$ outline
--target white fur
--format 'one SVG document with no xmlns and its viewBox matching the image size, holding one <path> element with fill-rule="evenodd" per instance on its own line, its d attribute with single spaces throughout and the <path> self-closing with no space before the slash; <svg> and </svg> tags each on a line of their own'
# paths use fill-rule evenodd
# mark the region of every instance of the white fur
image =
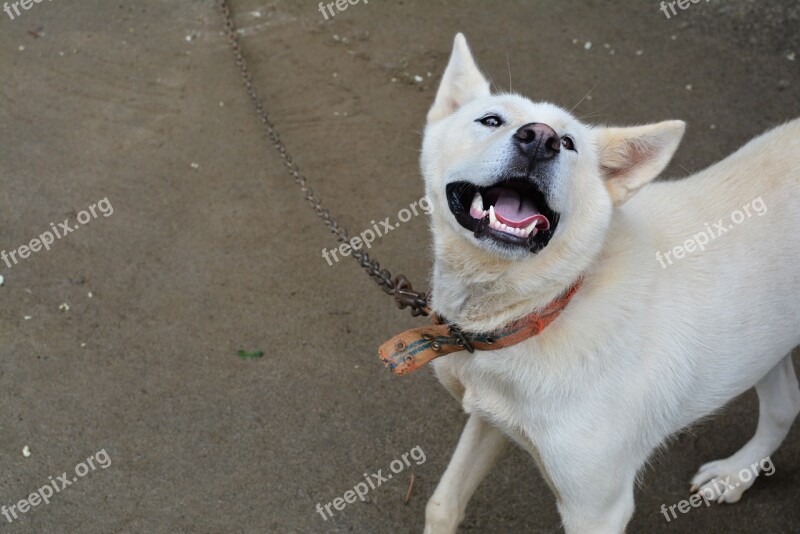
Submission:
<svg viewBox="0 0 800 534">
<path fill-rule="evenodd" d="M 539 336 L 498 352 L 455 353 L 435 361 L 435 373 L 471 416 L 454 456 L 426 510 L 426 533 L 455 532 L 469 499 L 508 436 L 532 454 L 555 493 L 566 532 L 621 534 L 632 515 L 634 480 L 652 452 L 670 436 L 757 384 L 762 411 L 757 434 L 736 456 L 703 467 L 694 482 L 698 487 L 717 477 L 727 477 L 771 454 L 784 438 L 800 407 L 800 394 L 789 354 L 800 342 L 800 278 L 795 263 L 800 242 L 800 120 L 793 121 L 755 139 L 727 159 L 681 181 L 646 184 L 663 170 L 683 134 L 683 123 L 676 121 L 632 129 L 591 128 L 556 106 L 532 102 L 516 95 L 491 95 L 460 33 L 425 133 L 422 162 L 428 196 L 433 203 L 432 230 L 434 240 L 433 309 L 468 330 L 489 331 L 544 306 L 583 275 L 584 284 L 560 317 Z M 512 254 L 479 242 L 455 221 L 444 199 L 444 185 L 457 179 L 486 185 L 508 160 L 509 137 L 516 127 L 540 121 L 575 138 L 578 154 L 562 153 L 551 203 L 563 216 L 551 243 L 539 253 Z M 750 218 L 665 269 L 655 258 L 704 230 L 757 198 L 762 198 L 768 212 Z M 508 127 L 488 132 L 473 121 L 488 111 L 501 112 L 509 121 Z M 723 501 L 736 502 L 745 488 L 721 495 Z"/>
</svg>

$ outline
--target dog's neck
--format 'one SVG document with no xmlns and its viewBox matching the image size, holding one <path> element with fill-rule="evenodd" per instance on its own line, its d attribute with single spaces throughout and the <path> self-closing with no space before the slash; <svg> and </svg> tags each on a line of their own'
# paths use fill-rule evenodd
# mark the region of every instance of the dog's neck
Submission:
<svg viewBox="0 0 800 534">
<path fill-rule="evenodd" d="M 462 244 L 451 246 L 452 240 L 442 240 L 435 243 L 436 253 L 433 276 L 433 288 L 432 305 L 435 312 L 470 332 L 490 332 L 533 312 L 544 308 L 568 290 L 584 273 L 583 267 L 574 264 L 566 269 L 562 262 L 558 265 L 548 263 L 547 255 L 542 255 L 537 262 L 515 262 L 491 256 L 477 249 L 464 249 Z"/>
</svg>

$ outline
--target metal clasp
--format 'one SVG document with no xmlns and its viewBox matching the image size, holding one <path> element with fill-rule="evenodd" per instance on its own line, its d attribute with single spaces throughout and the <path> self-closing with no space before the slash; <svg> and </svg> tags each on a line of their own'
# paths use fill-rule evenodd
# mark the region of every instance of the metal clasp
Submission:
<svg viewBox="0 0 800 534">
<path fill-rule="evenodd" d="M 454 324 L 450 324 L 449 329 L 452 336 L 456 338 L 457 344 L 463 346 L 468 352 L 473 353 L 475 349 L 468 339 L 464 333 L 458 326 Z"/>
<path fill-rule="evenodd" d="M 406 277 L 401 274 L 396 277 L 394 281 L 394 289 L 393 293 L 398 308 L 403 309 L 407 307 L 411 308 L 411 313 L 414 317 L 422 315 L 427 316 L 430 312 L 427 305 L 427 301 L 428 297 L 426 293 L 414 291 L 413 287 Z"/>
</svg>

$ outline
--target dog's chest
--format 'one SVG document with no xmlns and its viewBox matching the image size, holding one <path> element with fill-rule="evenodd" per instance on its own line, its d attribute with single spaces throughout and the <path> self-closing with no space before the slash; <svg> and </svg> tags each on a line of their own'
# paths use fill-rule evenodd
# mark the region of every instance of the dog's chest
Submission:
<svg viewBox="0 0 800 534">
<path fill-rule="evenodd" d="M 525 357 L 530 357 L 530 349 L 522 345 L 495 352 L 458 353 L 434 361 L 437 377 L 449 392 L 460 401 L 465 412 L 478 415 L 512 435 L 529 434 L 532 428 L 544 423 L 538 418 L 537 413 L 547 413 L 547 407 L 550 403 L 547 380 L 533 368 L 525 365 Z"/>
</svg>

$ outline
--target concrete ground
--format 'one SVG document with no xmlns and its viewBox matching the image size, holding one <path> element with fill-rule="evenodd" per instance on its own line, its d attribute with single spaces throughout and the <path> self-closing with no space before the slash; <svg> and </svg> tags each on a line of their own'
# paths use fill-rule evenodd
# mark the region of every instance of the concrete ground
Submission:
<svg viewBox="0 0 800 534">
<path fill-rule="evenodd" d="M 399 313 L 350 260 L 328 266 L 320 252 L 335 243 L 302 201 L 264 137 L 237 74 L 213 0 L 39 2 L 13 19 L 0 12 L 0 248 L 13 251 L 65 220 L 87 224 L 0 272 L 6 278 L 0 296 L 0 505 L 11 506 L 65 472 L 77 481 L 9 523 L 0 515 L 0 532 L 169 532 L 421 532 L 425 506 L 454 446 L 466 417 L 427 371 L 401 378 L 390 375 L 376 357 L 377 344 L 418 321 Z M 701 2 L 667 19 L 654 1 L 456 2 L 421 0 L 359 3 L 325 21 L 315 1 L 233 0 L 242 40 L 260 92 L 297 161 L 327 205 L 356 233 L 408 206 L 423 195 L 417 160 L 423 119 L 457 31 L 464 31 L 495 85 L 570 107 L 590 121 L 629 124 L 672 118 L 687 119 L 689 131 L 668 175 L 676 178 L 705 167 L 771 126 L 800 115 L 800 4 L 795 0 Z M 714 418 L 675 438 L 644 473 L 630 532 L 800 532 L 800 427 L 774 456 L 776 473 L 757 482 L 738 505 L 694 509 L 668 523 L 659 509 L 688 497 L 688 481 L 701 463 L 733 453 L 754 431 L 758 407 L 751 391 Z M 463 521 L 463 532 L 556 532 L 560 527 L 554 499 L 527 456 L 512 448 L 478 490 Z M 416 217 L 374 244 L 373 251 L 387 266 L 424 286 L 431 262 L 425 217 Z M 331 501 L 417 446 L 424 457 L 325 521 L 314 508 Z M 238 349 L 265 351 L 261 359 L 240 359 Z M 409 502 L 403 504 L 413 470 L 414 483 Z M 97 203 L 96 218 L 81 213 Z"/>
</svg>

